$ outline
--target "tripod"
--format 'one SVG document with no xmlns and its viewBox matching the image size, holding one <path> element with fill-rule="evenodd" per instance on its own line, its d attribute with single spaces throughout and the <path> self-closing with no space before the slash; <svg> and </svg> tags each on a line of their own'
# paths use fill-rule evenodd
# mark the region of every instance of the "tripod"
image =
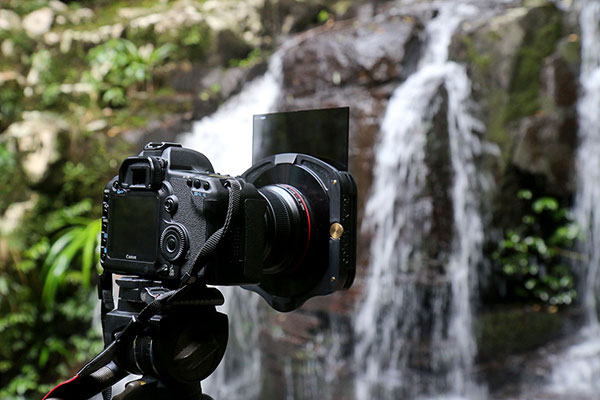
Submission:
<svg viewBox="0 0 600 400">
<path fill-rule="evenodd" d="M 102 392 L 105 399 L 110 399 L 110 387 L 130 374 L 143 375 L 142 379 L 128 383 L 124 391 L 116 396 L 114 400 L 159 400 L 176 398 L 183 400 L 213 400 L 202 392 L 200 381 L 207 377 L 216 369 L 224 354 L 228 338 L 228 317 L 216 311 L 215 306 L 224 304 L 224 298 L 218 290 L 201 284 L 192 284 L 177 290 L 166 289 L 156 282 L 135 277 L 123 277 L 115 281 L 119 287 L 118 307 L 114 307 L 112 295 L 112 275 L 105 272 L 101 278 L 99 293 L 102 303 L 102 318 L 104 338 L 106 345 L 105 349 L 78 372 L 76 376 L 53 389 L 43 400 L 80 400 Z"/>
</svg>

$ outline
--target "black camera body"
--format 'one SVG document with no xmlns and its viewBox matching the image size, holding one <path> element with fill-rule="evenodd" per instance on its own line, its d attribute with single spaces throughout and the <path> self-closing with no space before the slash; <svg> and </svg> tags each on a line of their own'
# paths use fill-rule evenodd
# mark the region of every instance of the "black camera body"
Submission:
<svg viewBox="0 0 600 400">
<path fill-rule="evenodd" d="M 227 203 L 228 191 L 223 185 L 228 177 L 216 175 L 209 160 L 202 154 L 173 143 L 149 143 L 138 157 L 127 158 L 120 167 L 119 174 L 108 183 L 104 191 L 101 259 L 104 268 L 114 273 L 138 276 L 147 279 L 162 281 L 167 286 L 176 286 L 181 276 L 191 268 L 192 256 L 198 253 L 207 238 L 223 224 Z M 252 185 L 242 184 L 242 208 L 233 221 L 231 234 L 222 249 L 208 265 L 200 271 L 200 278 L 208 284 L 221 285 L 260 283 L 261 271 L 256 260 L 261 257 L 264 244 L 264 233 L 260 230 L 263 224 L 252 224 L 251 221 L 264 219 L 265 207 L 264 200 Z"/>
<path fill-rule="evenodd" d="M 138 156 L 127 158 L 120 167 L 119 174 L 108 183 L 104 191 L 102 224 L 101 261 L 104 269 L 111 273 L 129 275 L 158 282 L 165 287 L 178 287 L 182 276 L 189 273 L 203 245 L 224 224 L 230 193 L 227 187 L 231 179 L 235 179 L 241 187 L 239 209 L 232 217 L 230 226 L 219 247 L 202 268 L 194 272 L 194 278 L 205 285 L 241 285 L 260 294 L 278 311 L 292 311 L 310 297 L 327 294 L 350 287 L 354 278 L 356 239 L 356 186 L 350 174 L 312 156 L 293 153 L 277 154 L 258 162 L 238 178 L 216 174 L 209 160 L 200 153 L 175 143 L 148 143 Z"/>
</svg>

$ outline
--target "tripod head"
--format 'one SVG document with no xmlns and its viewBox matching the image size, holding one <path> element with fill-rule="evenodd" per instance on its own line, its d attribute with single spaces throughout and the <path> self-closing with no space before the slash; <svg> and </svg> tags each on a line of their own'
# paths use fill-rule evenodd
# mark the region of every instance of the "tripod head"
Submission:
<svg viewBox="0 0 600 400">
<path fill-rule="evenodd" d="M 111 399 L 110 387 L 129 374 L 143 375 L 142 379 L 129 383 L 124 392 L 117 396 L 115 400 L 143 399 L 148 400 L 158 399 L 207 400 L 211 398 L 202 393 L 200 381 L 206 378 L 216 369 L 224 354 L 228 338 L 228 317 L 216 311 L 215 306 L 224 304 L 224 298 L 218 290 L 201 284 L 191 284 L 179 289 L 171 290 L 160 286 L 158 282 L 134 277 L 121 277 L 115 281 L 119 289 L 117 308 L 113 302 L 113 281 L 111 273 L 105 272 L 100 279 L 99 292 L 106 349 L 83 367 L 75 377 L 58 386 L 47 395 L 44 400 L 86 399 L 102 391 L 105 399 Z"/>
<path fill-rule="evenodd" d="M 200 285 L 194 286 L 169 302 L 160 312 L 151 317 L 147 325 L 123 351 L 115 360 L 116 364 L 130 373 L 154 377 L 168 384 L 195 383 L 205 379 L 214 371 L 224 355 L 228 337 L 228 319 L 226 315 L 216 311 L 215 306 L 224 304 L 224 298 L 218 290 Z M 143 309 L 169 290 L 163 287 L 159 283 L 134 277 L 121 277 L 116 282 L 119 287 L 118 306 L 113 310 L 107 312 L 104 318 L 104 330 L 105 342 L 108 346 L 131 320 L 136 318 Z"/>
</svg>

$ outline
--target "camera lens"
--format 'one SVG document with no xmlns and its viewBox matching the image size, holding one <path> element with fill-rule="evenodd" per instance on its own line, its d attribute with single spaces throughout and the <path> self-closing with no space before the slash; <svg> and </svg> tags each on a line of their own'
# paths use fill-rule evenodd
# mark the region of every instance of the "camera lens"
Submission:
<svg viewBox="0 0 600 400">
<path fill-rule="evenodd" d="M 261 187 L 259 191 L 267 201 L 266 226 L 266 242 L 263 273 L 268 274 L 280 273 L 284 271 L 292 271 L 301 264 L 308 249 L 311 232 L 311 225 L 310 212 L 307 201 L 297 189 L 289 185 L 278 184 Z"/>
</svg>

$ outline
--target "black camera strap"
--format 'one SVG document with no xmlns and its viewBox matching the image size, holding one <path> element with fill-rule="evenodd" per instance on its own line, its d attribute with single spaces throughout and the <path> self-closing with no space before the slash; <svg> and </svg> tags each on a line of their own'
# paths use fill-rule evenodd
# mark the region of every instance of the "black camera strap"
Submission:
<svg viewBox="0 0 600 400">
<path fill-rule="evenodd" d="M 182 287 L 192 282 L 191 279 L 195 277 L 198 272 L 204 267 L 208 260 L 216 251 L 220 243 L 227 233 L 232 220 L 239 210 L 241 195 L 241 184 L 237 179 L 231 178 L 226 181 L 225 184 L 229 192 L 228 206 L 226 215 L 224 225 L 212 234 L 209 238 L 203 245 L 197 255 L 191 268 L 182 276 L 181 283 Z"/>
</svg>

